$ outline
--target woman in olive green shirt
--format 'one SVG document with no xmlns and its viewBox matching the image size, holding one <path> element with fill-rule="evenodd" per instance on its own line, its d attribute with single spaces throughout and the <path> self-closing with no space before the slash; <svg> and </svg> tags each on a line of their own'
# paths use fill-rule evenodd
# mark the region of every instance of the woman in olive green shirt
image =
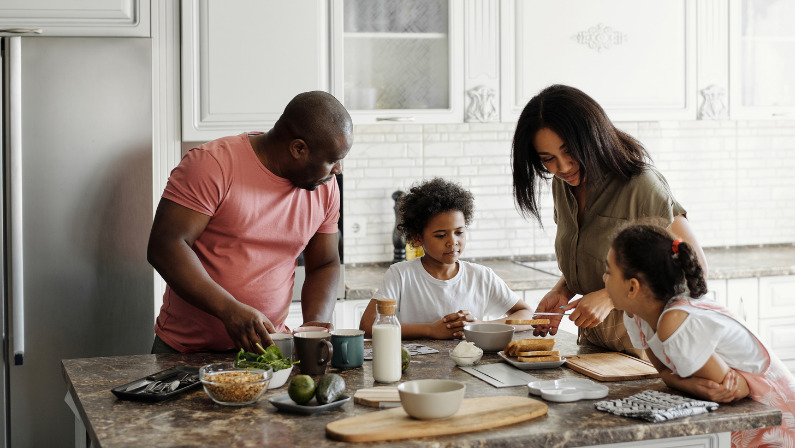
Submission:
<svg viewBox="0 0 795 448">
<path fill-rule="evenodd" d="M 590 97 L 576 88 L 560 85 L 553 85 L 543 90 L 526 105 L 518 121 L 513 143 L 512 155 L 514 196 L 521 212 L 540 220 L 538 208 L 538 188 L 551 177 L 556 227 L 555 251 L 562 277 L 536 308 L 536 312 L 557 312 L 573 310 L 569 318 L 579 327 L 578 343 L 585 342 L 643 357 L 642 351 L 634 349 L 623 325 L 622 312 L 615 309 L 605 290 L 602 278 L 606 257 L 613 234 L 623 223 L 647 216 L 656 216 L 666 221 L 670 230 L 697 249 L 700 260 L 706 271 L 705 259 L 686 218 L 686 212 L 673 196 L 664 177 L 652 166 L 649 154 L 639 142 L 613 125 L 602 108 Z M 550 326 L 538 326 L 533 334 L 543 336 L 556 334 L 560 319 L 552 318 Z M 575 294 L 583 297 L 572 301 Z"/>
</svg>

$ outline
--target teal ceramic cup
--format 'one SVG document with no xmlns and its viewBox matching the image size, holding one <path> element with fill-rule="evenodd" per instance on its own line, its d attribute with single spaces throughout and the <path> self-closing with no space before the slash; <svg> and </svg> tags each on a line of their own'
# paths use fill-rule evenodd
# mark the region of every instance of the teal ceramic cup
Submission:
<svg viewBox="0 0 795 448">
<path fill-rule="evenodd" d="M 333 347 L 333 353 L 331 363 L 332 367 L 342 369 L 356 368 L 362 366 L 364 359 L 364 331 L 356 329 L 340 329 L 331 332 L 331 343 Z"/>
</svg>

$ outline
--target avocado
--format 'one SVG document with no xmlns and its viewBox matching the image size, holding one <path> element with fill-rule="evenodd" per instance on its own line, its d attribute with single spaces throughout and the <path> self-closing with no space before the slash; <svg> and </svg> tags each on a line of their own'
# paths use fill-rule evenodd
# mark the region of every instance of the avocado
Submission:
<svg viewBox="0 0 795 448">
<path fill-rule="evenodd" d="M 318 404 L 322 405 L 336 401 L 342 396 L 346 386 L 344 380 L 339 374 L 329 373 L 322 377 L 317 384 L 316 391 L 316 397 Z"/>
</svg>

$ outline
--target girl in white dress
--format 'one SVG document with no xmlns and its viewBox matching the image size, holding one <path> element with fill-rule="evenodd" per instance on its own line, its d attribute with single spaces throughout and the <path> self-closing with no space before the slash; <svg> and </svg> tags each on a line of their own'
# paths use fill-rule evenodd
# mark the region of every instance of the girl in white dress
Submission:
<svg viewBox="0 0 795 448">
<path fill-rule="evenodd" d="M 604 280 L 606 289 L 616 308 L 625 311 L 624 322 L 631 340 L 636 347 L 644 350 L 668 386 L 707 400 L 726 403 L 747 397 L 782 410 L 782 425 L 775 427 L 732 432 L 732 446 L 744 447 L 771 446 L 795 446 L 795 379 L 776 357 L 744 324 L 715 302 L 702 297 L 707 291 L 706 282 L 694 248 L 659 225 L 642 223 L 628 226 L 616 237 L 608 254 Z"/>
</svg>

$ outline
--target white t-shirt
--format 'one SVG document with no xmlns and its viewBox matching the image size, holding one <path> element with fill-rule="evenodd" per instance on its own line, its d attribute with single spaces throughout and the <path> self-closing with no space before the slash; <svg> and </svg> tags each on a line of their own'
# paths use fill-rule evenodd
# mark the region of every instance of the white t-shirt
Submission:
<svg viewBox="0 0 795 448">
<path fill-rule="evenodd" d="M 648 323 L 639 318 L 630 317 L 624 312 L 624 323 L 631 341 L 636 348 L 646 349 L 650 348 L 656 357 L 673 372 L 682 377 L 689 377 L 705 365 L 711 355 L 715 353 L 733 369 L 753 373 L 761 373 L 767 367 L 768 359 L 753 333 L 738 321 L 717 311 L 684 305 L 668 308 L 662 314 L 676 308 L 688 312 L 688 315 L 677 330 L 666 341 L 660 341 L 656 333 Z M 714 306 L 718 306 L 714 301 L 710 301 Z"/>
<path fill-rule="evenodd" d="M 373 299 L 392 298 L 397 301 L 396 314 L 400 323 L 425 323 L 434 322 L 446 315 L 461 310 L 469 310 L 476 319 L 484 320 L 500 318 L 520 300 L 510 288 L 488 267 L 460 260 L 458 273 L 450 280 L 439 280 L 430 275 L 422 265 L 420 257 L 412 260 L 392 264 L 386 272 L 379 288 L 374 295 Z"/>
</svg>

